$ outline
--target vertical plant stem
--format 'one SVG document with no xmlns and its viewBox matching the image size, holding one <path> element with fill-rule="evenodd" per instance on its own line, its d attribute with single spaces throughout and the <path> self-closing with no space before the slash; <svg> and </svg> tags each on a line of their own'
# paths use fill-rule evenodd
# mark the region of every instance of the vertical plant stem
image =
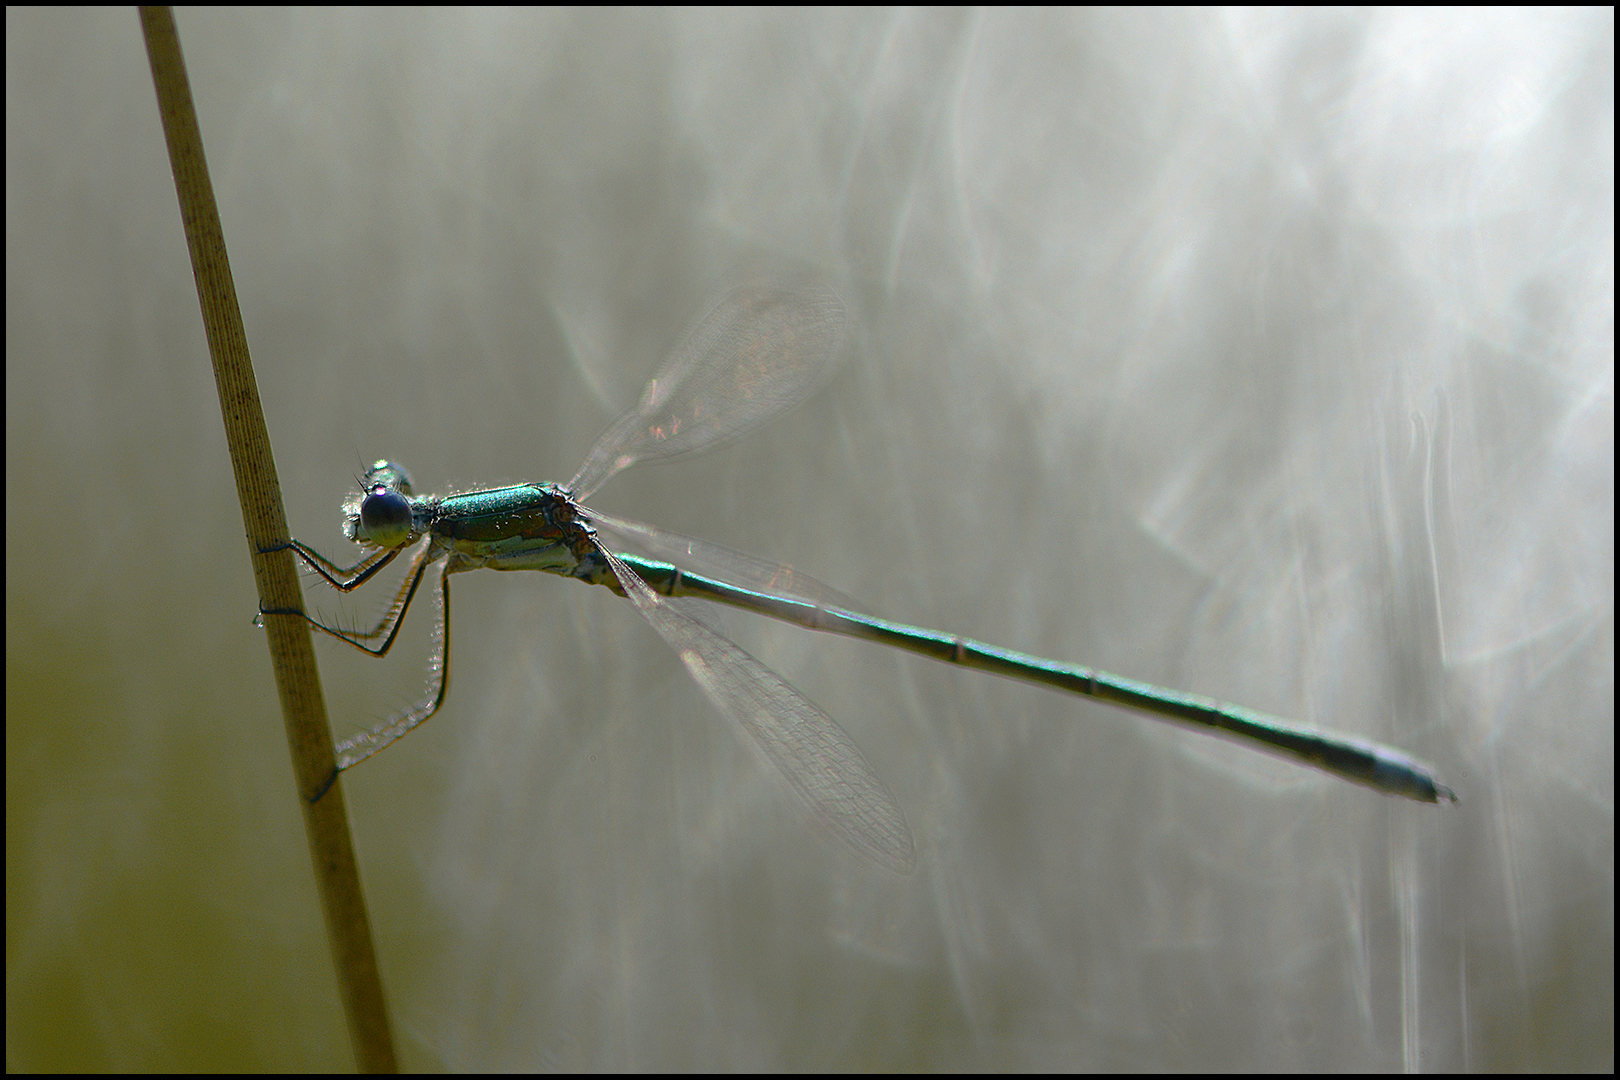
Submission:
<svg viewBox="0 0 1620 1080">
<path fill-rule="evenodd" d="M 265 420 L 263 416 L 173 13 L 166 7 L 142 7 L 140 14 L 197 287 L 261 609 L 302 610 L 302 598 L 291 550 L 260 554 L 288 538 L 288 531 Z M 302 617 L 266 616 L 266 630 L 319 892 L 357 1065 L 363 1071 L 398 1071 L 340 783 L 330 783 L 337 766 L 309 631 Z"/>
</svg>

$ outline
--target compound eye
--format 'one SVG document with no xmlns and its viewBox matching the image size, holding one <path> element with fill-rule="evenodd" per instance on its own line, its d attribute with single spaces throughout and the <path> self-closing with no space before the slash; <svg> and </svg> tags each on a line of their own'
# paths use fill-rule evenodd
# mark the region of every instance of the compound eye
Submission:
<svg viewBox="0 0 1620 1080">
<path fill-rule="evenodd" d="M 359 513 L 359 526 L 354 539 L 359 542 L 386 548 L 396 548 L 407 542 L 411 534 L 412 511 L 408 499 L 397 491 L 382 484 L 376 484 L 361 502 Z"/>
<path fill-rule="evenodd" d="M 379 460 L 373 464 L 364 477 L 362 488 L 369 491 L 380 485 L 391 488 L 408 496 L 412 494 L 412 488 L 409 476 L 401 466 L 391 461 Z"/>
</svg>

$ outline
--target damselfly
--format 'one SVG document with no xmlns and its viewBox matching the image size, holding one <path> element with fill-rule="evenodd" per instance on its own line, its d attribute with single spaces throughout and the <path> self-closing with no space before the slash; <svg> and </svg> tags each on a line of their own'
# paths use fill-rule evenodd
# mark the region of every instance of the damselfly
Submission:
<svg viewBox="0 0 1620 1080">
<path fill-rule="evenodd" d="M 860 613 L 830 590 L 790 571 L 698 540 L 606 515 L 581 504 L 615 474 L 636 462 L 692 455 L 735 439 L 797 404 L 819 387 L 836 364 L 845 315 L 837 295 L 824 289 L 752 286 L 732 290 L 695 326 L 646 386 L 639 404 L 605 431 L 568 485 L 527 484 L 441 496 L 416 496 L 401 466 L 379 460 L 343 507 L 345 536 L 372 551 L 352 567 L 340 567 L 297 540 L 287 544 L 331 585 L 346 592 L 363 585 L 411 545 L 421 542 L 393 602 L 371 630 L 356 633 L 308 619 L 316 628 L 375 656 L 387 654 L 425 577 L 438 604 L 429 695 L 401 714 L 336 746 L 339 771 L 372 756 L 432 716 L 446 700 L 449 661 L 449 575 L 474 569 L 541 570 L 602 585 L 628 598 L 678 655 L 711 702 L 761 750 L 813 818 L 854 852 L 891 870 L 906 873 L 915 863 L 912 839 L 899 805 L 848 735 L 824 712 L 738 646 L 662 597 L 692 597 L 728 604 L 814 629 L 887 644 L 955 664 L 1108 701 L 1164 719 L 1216 730 L 1384 793 L 1430 803 L 1456 799 L 1430 766 L 1383 745 L 1303 727 L 1251 710 Z M 653 559 L 610 549 L 638 546 Z"/>
</svg>

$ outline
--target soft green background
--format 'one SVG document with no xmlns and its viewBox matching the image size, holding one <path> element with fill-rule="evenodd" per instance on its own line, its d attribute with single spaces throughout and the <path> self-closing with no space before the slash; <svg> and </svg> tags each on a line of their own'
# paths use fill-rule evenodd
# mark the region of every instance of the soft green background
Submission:
<svg viewBox="0 0 1620 1080">
<path fill-rule="evenodd" d="M 367 460 L 392 455 L 428 490 L 567 475 L 713 293 L 760 271 L 815 269 L 847 298 L 850 360 L 817 400 L 732 449 L 615 479 L 599 506 L 794 564 L 882 612 L 1393 742 L 1436 763 L 1464 800 L 1445 810 L 1404 804 L 1109 708 L 737 615 L 732 632 L 845 724 L 898 795 L 920 844 L 919 870 L 902 881 L 853 863 L 807 828 L 628 604 L 542 574 L 457 579 L 454 687 L 440 718 L 345 781 L 403 1062 L 429 1068 L 1611 1069 L 1613 1064 L 1613 14 L 906 12 L 181 12 L 178 17 L 294 534 L 341 556 L 336 507 Z M 351 1064 L 311 878 L 172 186 L 134 12 L 7 9 L 7 1068 L 27 1070 L 330 1070 Z M 331 715 L 348 732 L 413 697 L 427 643 L 420 616 L 388 662 L 321 645 Z M 381 595 L 339 600 L 310 583 L 310 602 L 334 618 L 372 615 Z"/>
</svg>

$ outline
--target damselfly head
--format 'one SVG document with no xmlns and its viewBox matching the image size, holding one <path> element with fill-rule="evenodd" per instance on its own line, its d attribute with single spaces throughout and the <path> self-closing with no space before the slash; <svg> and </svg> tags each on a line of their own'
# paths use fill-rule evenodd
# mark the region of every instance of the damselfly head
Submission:
<svg viewBox="0 0 1620 1080">
<path fill-rule="evenodd" d="M 408 476 L 402 467 L 393 462 L 378 460 L 361 479 L 361 493 L 345 501 L 343 530 L 347 538 L 359 544 L 384 548 L 396 548 L 408 542 L 412 537 L 413 511 L 410 501 L 412 487 Z"/>
<path fill-rule="evenodd" d="M 379 485 L 409 496 L 413 494 L 411 482 L 403 467 L 391 461 L 379 460 L 372 465 L 360 482 L 361 491 L 369 495 Z"/>
</svg>

